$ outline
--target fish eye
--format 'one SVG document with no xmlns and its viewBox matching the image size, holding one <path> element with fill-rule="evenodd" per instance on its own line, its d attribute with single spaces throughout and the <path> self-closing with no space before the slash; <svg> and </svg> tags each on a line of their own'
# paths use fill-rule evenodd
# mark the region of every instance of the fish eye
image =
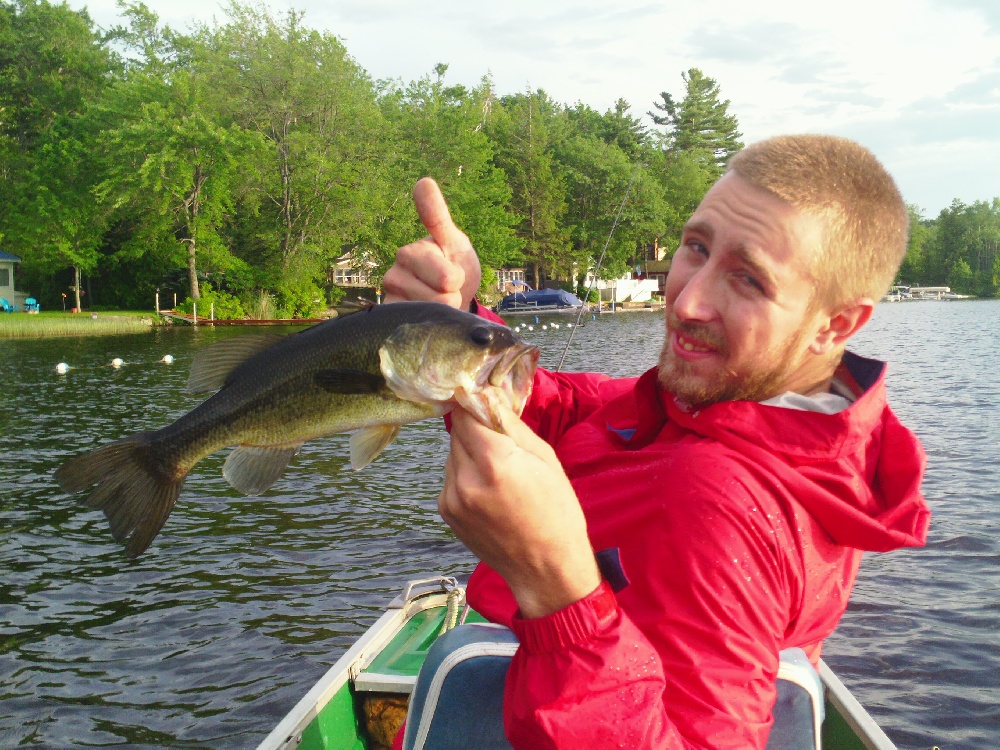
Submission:
<svg viewBox="0 0 1000 750">
<path fill-rule="evenodd" d="M 471 330 L 469 336 L 472 342 L 480 346 L 488 346 L 493 340 L 493 332 L 490 328 L 483 326 L 477 326 Z"/>
</svg>

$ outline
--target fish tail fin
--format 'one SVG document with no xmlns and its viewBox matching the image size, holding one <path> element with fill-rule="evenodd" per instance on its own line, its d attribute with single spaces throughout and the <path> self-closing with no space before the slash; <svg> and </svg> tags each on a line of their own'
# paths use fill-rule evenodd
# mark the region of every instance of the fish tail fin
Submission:
<svg viewBox="0 0 1000 750">
<path fill-rule="evenodd" d="M 126 556 L 133 559 L 145 551 L 161 529 L 174 506 L 187 473 L 171 470 L 155 458 L 151 449 L 151 432 L 143 432 L 72 459 L 56 471 L 55 478 L 66 493 L 74 493 L 96 485 L 85 501 L 89 507 L 102 510 L 107 518 L 115 541 L 125 545 Z"/>
</svg>

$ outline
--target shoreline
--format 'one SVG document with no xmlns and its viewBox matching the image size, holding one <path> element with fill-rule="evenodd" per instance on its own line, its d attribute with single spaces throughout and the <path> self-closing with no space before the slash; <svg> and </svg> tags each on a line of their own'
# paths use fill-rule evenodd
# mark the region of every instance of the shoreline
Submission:
<svg viewBox="0 0 1000 750">
<path fill-rule="evenodd" d="M 157 322 L 155 313 L 151 311 L 127 311 L 80 313 L 51 311 L 39 313 L 16 313 L 0 314 L 0 339 L 19 339 L 95 335 L 103 335 L 147 332 L 162 324 Z"/>
<path fill-rule="evenodd" d="M 76 313 L 56 311 L 37 313 L 18 313 L 0 314 L 0 339 L 30 339 L 98 335 L 134 334 L 150 332 L 156 329 L 186 324 L 195 327 L 191 317 L 169 311 L 136 311 L 82 312 Z M 260 326 L 269 325 L 312 325 L 328 318 L 292 319 L 259 319 L 213 320 L 199 316 L 197 326 L 236 325 Z"/>
</svg>

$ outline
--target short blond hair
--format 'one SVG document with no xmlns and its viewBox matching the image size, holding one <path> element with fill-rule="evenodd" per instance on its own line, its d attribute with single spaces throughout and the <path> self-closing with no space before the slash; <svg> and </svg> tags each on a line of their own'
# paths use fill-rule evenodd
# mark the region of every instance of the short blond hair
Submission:
<svg viewBox="0 0 1000 750">
<path fill-rule="evenodd" d="M 732 157 L 726 170 L 786 201 L 800 212 L 818 216 L 826 222 L 826 240 L 811 270 L 818 280 L 817 301 L 835 305 L 866 296 L 878 301 L 890 288 L 907 249 L 909 218 L 908 210 L 893 179 L 873 154 L 858 143 L 844 138 L 822 135 L 794 135 L 775 137 L 750 145 Z"/>
</svg>

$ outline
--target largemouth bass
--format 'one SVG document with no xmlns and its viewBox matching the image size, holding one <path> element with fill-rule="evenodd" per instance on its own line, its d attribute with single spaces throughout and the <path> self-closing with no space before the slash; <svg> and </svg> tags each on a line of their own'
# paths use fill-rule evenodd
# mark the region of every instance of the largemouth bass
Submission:
<svg viewBox="0 0 1000 750">
<path fill-rule="evenodd" d="M 85 503 L 106 513 L 115 540 L 123 544 L 129 558 L 141 554 L 158 534 L 175 504 L 186 476 L 200 460 L 224 447 L 238 446 L 226 459 L 222 473 L 232 486 L 247 495 L 261 494 L 276 481 L 305 441 L 353 430 L 350 440 L 351 465 L 357 470 L 365 466 L 395 439 L 402 425 L 449 412 L 458 403 L 496 430 L 502 430 L 496 404 L 502 402 L 520 414 L 530 393 L 539 351 L 505 327 L 437 303 L 402 302 L 379 306 L 327 321 L 288 336 L 258 335 L 238 336 L 206 347 L 195 356 L 187 386 L 191 392 L 218 391 L 200 405 L 162 429 L 139 433 L 68 461 L 55 474 L 65 492 L 74 493 L 95 485 Z"/>
</svg>

